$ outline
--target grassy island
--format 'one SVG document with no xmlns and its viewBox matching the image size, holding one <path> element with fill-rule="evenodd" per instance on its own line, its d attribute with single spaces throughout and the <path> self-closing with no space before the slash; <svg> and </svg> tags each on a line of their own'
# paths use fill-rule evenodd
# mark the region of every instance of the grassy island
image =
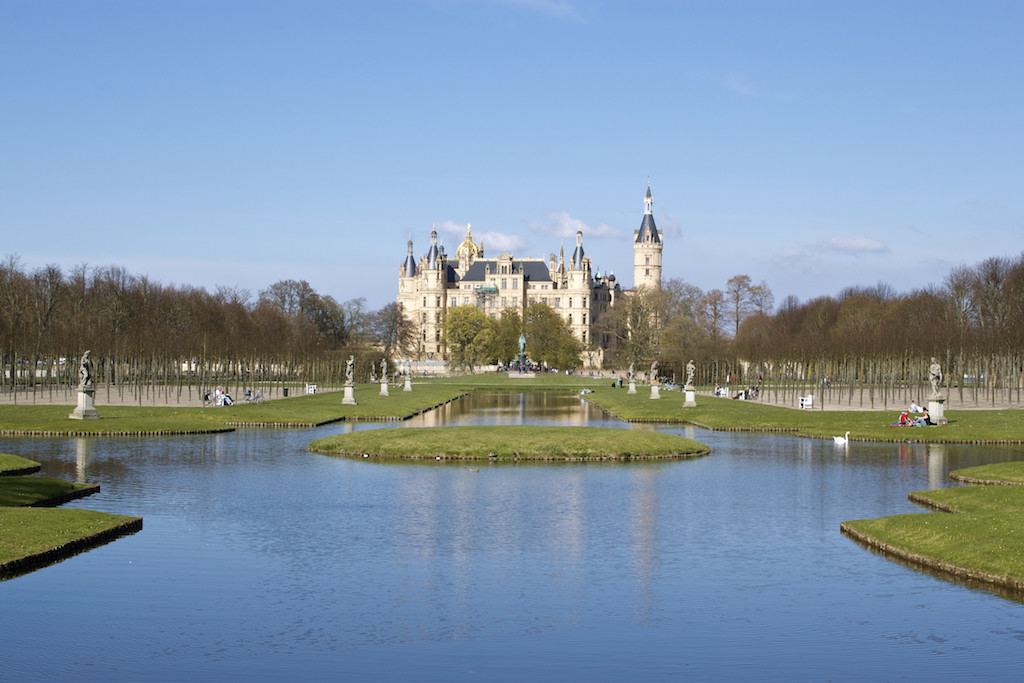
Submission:
<svg viewBox="0 0 1024 683">
<path fill-rule="evenodd" d="M 891 427 L 900 410 L 845 411 L 797 410 L 790 408 L 702 395 L 696 397 L 696 406 L 684 408 L 682 395 L 675 391 L 662 393 L 660 400 L 650 400 L 648 387 L 638 387 L 637 394 L 629 395 L 622 389 L 603 388 L 583 396 L 586 400 L 605 409 L 624 420 L 634 422 L 679 422 L 715 430 L 784 432 L 804 437 L 825 438 L 851 432 L 850 441 L 957 443 L 1024 443 L 1024 410 L 952 410 L 945 413 L 949 423 L 942 426 L 916 427 Z"/>
<path fill-rule="evenodd" d="M 995 486 L 958 487 L 910 493 L 910 500 L 939 511 L 933 513 L 900 515 L 876 519 L 848 521 L 841 525 L 841 531 L 861 544 L 903 561 L 957 578 L 974 580 L 1024 593 L 1024 486 Z M 951 478 L 972 481 L 984 481 L 996 484 L 1019 484 L 1024 482 L 1024 461 L 964 469 L 951 473 Z"/>
<path fill-rule="evenodd" d="M 310 451 L 324 454 L 357 457 L 426 459 L 512 462 L 517 461 L 582 461 L 684 458 L 706 455 L 710 450 L 703 444 L 680 436 L 656 432 L 603 428 L 538 426 L 469 426 L 463 427 L 420 428 L 374 430 L 331 436 L 314 441 L 309 446 Z"/>
<path fill-rule="evenodd" d="M 0 477 L 7 476 L 18 476 L 38 472 L 41 467 L 39 463 L 13 454 L 0 453 Z"/>
<path fill-rule="evenodd" d="M 74 406 L 48 405 L 0 405 L 0 434 L 11 436 L 148 436 L 213 433 L 231 431 L 238 427 L 310 427 L 337 421 L 354 420 L 404 420 L 464 395 L 465 391 L 453 386 L 435 385 L 417 385 L 412 392 L 405 392 L 400 388 L 393 389 L 388 397 L 379 396 L 379 384 L 356 386 L 355 394 L 357 405 L 342 405 L 342 392 L 326 392 L 279 399 L 258 404 L 237 403 L 231 406 L 217 407 L 197 407 L 105 406 L 99 403 L 100 420 L 72 420 L 67 417 Z"/>
<path fill-rule="evenodd" d="M 0 579 L 9 578 L 67 558 L 77 553 L 110 541 L 122 535 L 141 529 L 143 519 L 79 509 L 53 509 L 49 507 L 100 491 L 99 486 L 74 483 L 56 479 L 24 476 L 5 476 L 0 479 Z M 33 462 L 23 458 L 0 453 L 0 469 L 10 465 L 19 465 Z"/>
</svg>

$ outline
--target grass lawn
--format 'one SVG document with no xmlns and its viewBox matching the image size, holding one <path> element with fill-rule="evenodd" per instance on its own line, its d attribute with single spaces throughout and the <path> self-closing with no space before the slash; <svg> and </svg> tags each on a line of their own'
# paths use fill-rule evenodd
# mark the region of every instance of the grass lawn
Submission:
<svg viewBox="0 0 1024 683">
<path fill-rule="evenodd" d="M 684 458 L 707 454 L 708 448 L 700 443 L 680 436 L 654 432 L 604 428 L 535 426 L 469 426 L 463 427 L 413 428 L 364 431 L 322 438 L 311 443 L 308 450 L 319 453 L 360 457 L 365 453 L 372 457 L 491 461 L 542 460 L 587 460 L 665 458 Z"/>
<path fill-rule="evenodd" d="M 141 528 L 141 518 L 124 516 L 79 509 L 15 508 L 0 508 L 0 578 L 7 578 L 64 558 L 92 546 L 98 545 L 119 535 Z"/>
<path fill-rule="evenodd" d="M 40 464 L 34 461 L 11 454 L 0 453 L 0 476 L 15 474 L 24 474 L 40 470 Z"/>
<path fill-rule="evenodd" d="M 403 419 L 462 395 L 465 391 L 453 386 L 414 385 L 413 391 L 394 390 L 389 397 L 379 397 L 379 384 L 356 386 L 355 392 L 356 406 L 342 405 L 342 392 L 328 392 L 279 399 L 258 404 L 237 404 L 225 407 L 179 407 L 97 406 L 101 420 L 72 420 L 67 417 L 73 408 L 66 406 L 32 405 L 0 405 L 0 433 L 11 435 L 73 436 L 115 434 L 132 435 L 141 434 L 148 435 L 226 431 L 238 426 L 310 426 L 346 419 L 362 420 Z"/>
<path fill-rule="evenodd" d="M 25 507 L 37 504 L 52 505 L 97 491 L 98 486 L 74 483 L 61 480 L 26 476 L 9 476 L 0 478 L 0 579 L 6 579 L 66 558 L 76 553 L 112 540 L 121 535 L 141 529 L 142 519 L 138 518 L 78 509 L 55 509 L 51 507 Z M 33 462 L 23 458 L 7 454 L 0 454 L 0 465 Z"/>
<path fill-rule="evenodd" d="M 869 520 L 856 520 L 843 523 L 842 530 L 866 545 L 880 548 L 885 552 L 953 575 L 972 578 L 1024 591 L 1024 486 L 968 486 L 912 493 L 911 500 L 954 512 L 901 515 Z M 1024 482 L 1024 461 L 960 470 L 952 474 L 982 479 L 1004 478 L 1016 482 Z"/>
<path fill-rule="evenodd" d="M 401 387 L 389 389 L 389 396 L 379 396 L 380 384 L 356 384 L 353 395 L 358 405 L 342 405 L 343 393 L 339 391 L 303 395 L 291 398 L 268 401 L 261 404 L 237 404 L 229 407 L 201 409 L 224 424 L 263 426 L 310 426 L 344 420 L 401 420 L 452 400 L 464 394 L 465 390 L 453 386 L 439 385 L 414 384 L 411 392 L 404 392 Z"/>
<path fill-rule="evenodd" d="M 97 486 L 88 484 L 79 484 L 57 479 L 21 476 L 0 478 L 0 507 L 27 506 L 56 500 L 62 502 L 99 490 Z"/>
<path fill-rule="evenodd" d="M 650 400 L 648 388 L 638 389 L 637 394 L 630 395 L 623 389 L 609 388 L 595 390 L 584 398 L 614 413 L 624 420 L 635 421 L 681 422 L 722 430 L 784 431 L 811 437 L 828 437 L 851 432 L 850 440 L 887 441 L 1024 443 L 1024 410 L 946 411 L 948 425 L 924 427 L 889 427 L 898 418 L 898 411 L 804 411 L 746 401 L 700 395 L 696 397 L 696 407 L 683 408 L 684 396 L 677 391 L 663 392 L 660 400 Z"/>
</svg>

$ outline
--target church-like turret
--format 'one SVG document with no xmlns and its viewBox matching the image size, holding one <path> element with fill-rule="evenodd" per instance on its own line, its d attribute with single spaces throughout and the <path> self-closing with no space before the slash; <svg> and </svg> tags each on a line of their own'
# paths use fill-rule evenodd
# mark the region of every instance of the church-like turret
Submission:
<svg viewBox="0 0 1024 683">
<path fill-rule="evenodd" d="M 644 202 L 644 215 L 640 226 L 634 233 L 634 290 L 642 288 L 660 289 L 661 285 L 662 263 L 662 240 L 653 217 L 653 200 L 649 183 Z"/>
</svg>

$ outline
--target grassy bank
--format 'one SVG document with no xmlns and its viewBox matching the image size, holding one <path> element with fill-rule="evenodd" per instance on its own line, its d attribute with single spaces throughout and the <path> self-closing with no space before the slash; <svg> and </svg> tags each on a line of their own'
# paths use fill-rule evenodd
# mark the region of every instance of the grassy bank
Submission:
<svg viewBox="0 0 1024 683">
<path fill-rule="evenodd" d="M 101 420 L 72 420 L 68 418 L 71 408 L 67 406 L 35 405 L 0 405 L 0 434 L 10 435 L 79 436 L 106 435 L 147 435 L 226 432 L 237 426 L 262 426 L 269 427 L 312 426 L 340 420 L 402 420 L 460 396 L 465 392 L 454 386 L 415 385 L 413 391 L 407 393 L 398 388 L 387 397 L 379 396 L 379 384 L 357 386 L 355 392 L 356 406 L 342 405 L 342 392 L 328 392 L 279 399 L 258 404 L 238 404 L 222 407 L 171 407 L 97 406 Z"/>
<path fill-rule="evenodd" d="M 847 521 L 841 527 L 842 531 L 859 542 L 896 558 L 952 576 L 976 580 L 1024 592 L 1024 486 L 967 486 L 912 493 L 910 499 L 942 511 L 933 513 L 901 515 L 876 519 Z M 1003 477 L 1012 482 L 1024 482 L 1024 461 L 959 470 L 951 475 L 996 480 Z"/>
<path fill-rule="evenodd" d="M 17 508 L 0 508 L 0 579 L 9 578 L 67 558 L 77 553 L 107 542 L 121 535 L 141 530 L 142 518 L 124 516 L 79 509 L 55 509 Z"/>
<path fill-rule="evenodd" d="M 695 407 L 683 408 L 684 397 L 677 391 L 663 392 L 660 400 L 649 399 L 649 388 L 639 389 L 637 394 L 630 395 L 623 389 L 597 389 L 584 398 L 628 421 L 679 422 L 720 430 L 741 430 L 790 432 L 803 436 L 825 438 L 850 432 L 852 441 L 909 441 L 960 443 L 1024 443 L 1024 410 L 950 411 L 946 413 L 948 425 L 924 427 L 894 427 L 888 426 L 898 418 L 898 411 L 804 411 L 753 402 L 697 395 Z"/>
<path fill-rule="evenodd" d="M 310 443 L 309 450 L 319 453 L 357 457 L 401 458 L 490 461 L 621 460 L 655 458 L 684 458 L 707 454 L 708 448 L 701 443 L 675 435 L 654 432 L 604 428 L 534 426 L 471 426 L 467 427 L 418 428 L 394 430 L 371 430 L 327 437 Z"/>
<path fill-rule="evenodd" d="M 59 504 L 99 491 L 99 486 L 88 484 L 80 484 L 57 479 L 34 477 L 20 476 L 0 478 L 0 507 L 39 506 L 50 506 Z"/>
<path fill-rule="evenodd" d="M 32 506 L 52 506 L 99 491 L 99 486 L 45 478 L 22 476 L 5 476 L 0 479 L 0 579 L 6 579 L 60 561 L 77 553 L 110 541 L 121 535 L 141 529 L 142 518 L 75 509 L 66 510 Z M 24 465 L 33 461 L 7 454 L 0 454 L 0 468 L 11 464 L 21 470 L 26 469 Z"/>
<path fill-rule="evenodd" d="M 0 453 L 0 477 L 7 476 L 18 476 L 39 471 L 41 465 L 34 461 L 11 454 Z"/>
<path fill-rule="evenodd" d="M 243 404 L 220 408 L 206 408 L 205 413 L 224 424 L 240 426 L 310 426 L 345 420 L 403 420 L 464 395 L 465 390 L 454 386 L 422 384 L 417 383 L 409 393 L 395 387 L 389 388 L 389 396 L 379 396 L 380 384 L 359 384 L 354 389 L 354 395 L 357 405 L 345 405 L 341 403 L 343 396 L 342 392 L 327 392 L 265 402 L 261 404 Z"/>
</svg>

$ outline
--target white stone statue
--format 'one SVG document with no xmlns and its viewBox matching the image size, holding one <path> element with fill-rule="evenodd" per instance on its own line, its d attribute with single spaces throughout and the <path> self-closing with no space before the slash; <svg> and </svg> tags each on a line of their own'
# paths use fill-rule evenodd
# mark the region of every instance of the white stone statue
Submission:
<svg viewBox="0 0 1024 683">
<path fill-rule="evenodd" d="M 685 388 L 692 389 L 695 372 L 695 366 L 692 360 L 689 360 L 686 366 L 686 379 Z"/>
<path fill-rule="evenodd" d="M 932 397 L 941 397 L 940 388 L 943 377 L 940 365 L 935 357 L 932 357 L 929 369 L 929 379 L 932 389 Z"/>
<path fill-rule="evenodd" d="M 80 371 L 79 369 L 80 379 L 79 390 L 84 390 L 91 389 L 93 384 L 91 377 L 91 365 L 90 356 L 91 350 L 86 350 L 83 355 L 80 362 Z"/>
<path fill-rule="evenodd" d="M 346 364 L 346 384 L 350 385 L 354 384 L 354 356 L 350 354 L 350 357 Z"/>
</svg>

